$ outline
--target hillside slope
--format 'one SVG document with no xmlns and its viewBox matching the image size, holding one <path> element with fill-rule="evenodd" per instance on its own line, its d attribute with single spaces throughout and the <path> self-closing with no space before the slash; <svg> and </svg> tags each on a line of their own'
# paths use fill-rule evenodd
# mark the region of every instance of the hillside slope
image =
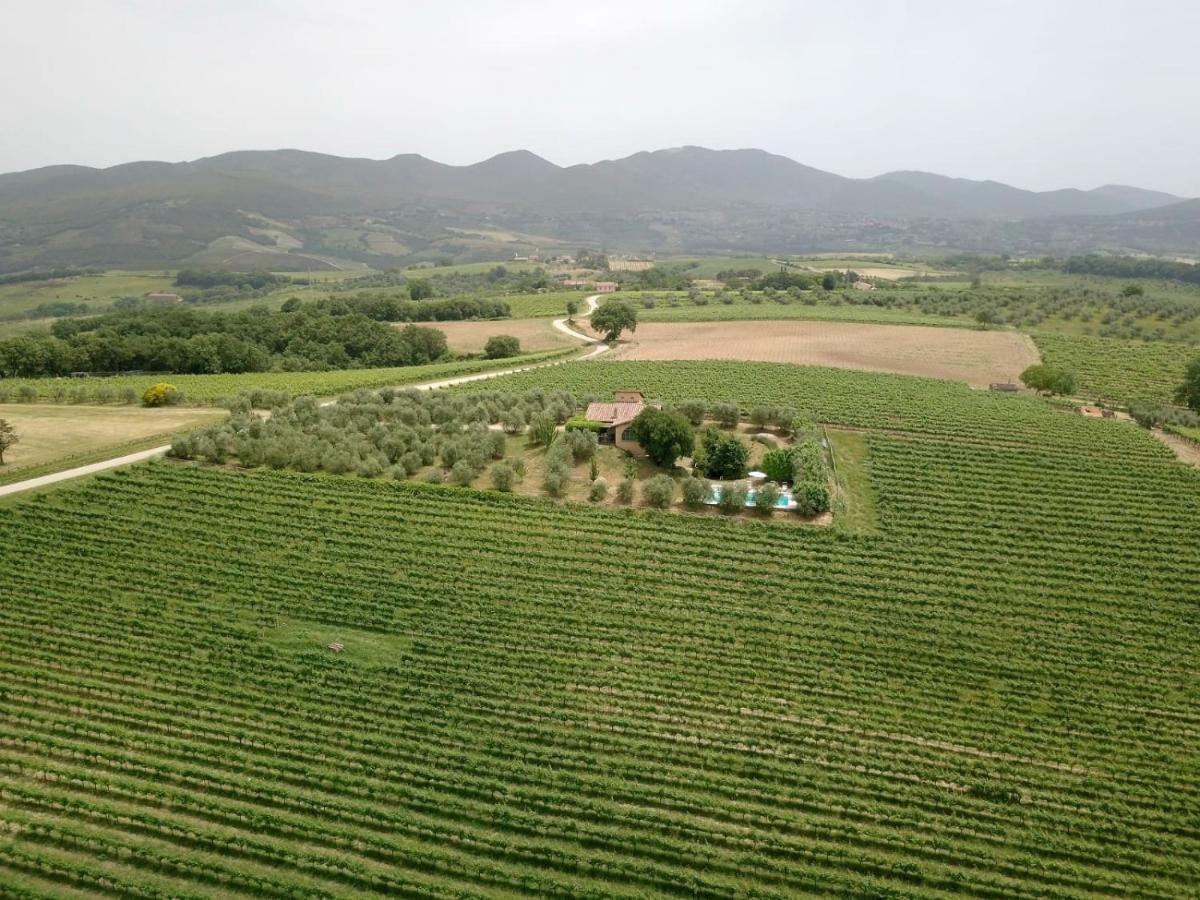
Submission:
<svg viewBox="0 0 1200 900">
<path fill-rule="evenodd" d="M 0 271 L 54 264 L 131 266 L 213 262 L 204 255 L 217 240 L 236 238 L 258 247 L 276 268 L 310 268 L 331 257 L 383 265 L 440 255 L 494 259 L 510 243 L 517 247 L 584 241 L 624 248 L 702 250 L 744 248 L 790 251 L 840 247 L 897 248 L 919 244 L 944 245 L 949 222 L 961 236 L 957 245 L 1019 243 L 1029 231 L 1023 223 L 1082 216 L 1101 218 L 1080 227 L 1119 245 L 1127 232 L 1147 234 L 1146 219 L 1179 204 L 1172 195 L 1121 186 L 1042 192 L 917 172 L 893 172 L 870 179 L 847 178 L 756 149 L 720 151 L 688 147 L 635 154 L 622 159 L 562 168 L 527 151 L 507 152 L 470 166 L 450 166 L 410 153 L 383 160 L 338 157 L 296 150 L 232 152 L 187 163 L 135 162 L 104 169 L 58 166 L 0 176 Z M 1153 237 L 1190 248 L 1195 217 L 1151 232 Z M 1079 229 L 1058 223 L 1055 235 Z"/>
</svg>

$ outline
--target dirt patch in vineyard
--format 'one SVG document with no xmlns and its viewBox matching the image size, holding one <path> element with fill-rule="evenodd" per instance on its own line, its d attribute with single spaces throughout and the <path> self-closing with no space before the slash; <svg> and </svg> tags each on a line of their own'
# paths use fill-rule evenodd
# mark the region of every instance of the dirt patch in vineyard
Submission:
<svg viewBox="0 0 1200 900">
<path fill-rule="evenodd" d="M 1179 461 L 1192 466 L 1200 467 L 1200 445 L 1173 434 L 1157 429 L 1151 431 L 1154 437 L 1171 449 Z"/>
<path fill-rule="evenodd" d="M 1035 347 L 1026 336 L 1014 332 L 932 327 L 790 320 L 698 323 L 643 323 L 619 350 L 619 358 L 633 360 L 698 360 L 715 359 L 778 362 L 897 373 L 960 381 L 982 388 L 993 382 L 1015 380 L 1021 371 L 1040 360 Z"/>
<path fill-rule="evenodd" d="M 522 352 L 538 352 L 579 344 L 553 328 L 551 320 L 544 319 L 517 319 L 418 323 L 439 330 L 446 334 L 449 349 L 456 352 L 481 352 L 490 337 L 497 335 L 509 335 L 519 339 Z"/>
</svg>

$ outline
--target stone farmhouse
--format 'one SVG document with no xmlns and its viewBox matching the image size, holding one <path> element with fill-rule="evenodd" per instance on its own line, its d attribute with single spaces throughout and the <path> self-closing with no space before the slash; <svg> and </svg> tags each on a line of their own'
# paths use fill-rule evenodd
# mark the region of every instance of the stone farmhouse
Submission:
<svg viewBox="0 0 1200 900">
<path fill-rule="evenodd" d="M 628 427 L 646 407 L 644 395 L 638 391 L 615 391 L 614 402 L 594 402 L 589 404 L 585 413 L 586 419 L 604 424 L 605 429 L 597 435 L 600 443 L 613 445 L 635 456 L 644 456 L 644 452 L 637 440 L 627 433 Z"/>
</svg>

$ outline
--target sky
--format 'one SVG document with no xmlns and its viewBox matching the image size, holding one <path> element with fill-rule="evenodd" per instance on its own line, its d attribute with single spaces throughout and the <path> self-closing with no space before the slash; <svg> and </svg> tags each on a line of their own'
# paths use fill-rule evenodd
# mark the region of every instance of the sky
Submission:
<svg viewBox="0 0 1200 900">
<path fill-rule="evenodd" d="M 450 164 L 468 164 L 511 149 L 526 148 L 562 166 L 667 147 L 759 148 L 843 175 L 865 177 L 904 168 L 999 181 L 1035 190 L 1123 183 L 1200 197 L 1200 3 L 1195 0 L 995 0 L 878 2 L 788 0 L 338 0 L 7 0 L 0 21 L 0 172 L 64 163 L 105 166 L 141 159 L 186 160 L 233 150 L 289 147 L 377 159 L 411 151 Z"/>
</svg>

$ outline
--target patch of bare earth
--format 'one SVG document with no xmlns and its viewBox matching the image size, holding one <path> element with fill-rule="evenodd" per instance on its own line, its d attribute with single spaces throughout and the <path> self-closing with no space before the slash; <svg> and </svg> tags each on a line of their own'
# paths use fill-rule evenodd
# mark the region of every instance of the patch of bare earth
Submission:
<svg viewBox="0 0 1200 900">
<path fill-rule="evenodd" d="M 1179 436 L 1154 428 L 1151 433 L 1156 438 L 1172 450 L 1179 461 L 1189 465 L 1200 467 L 1200 445 Z"/>
<path fill-rule="evenodd" d="M 1039 361 L 1035 346 L 1023 335 L 1013 332 L 919 326 L 787 320 L 681 323 L 642 323 L 619 351 L 619 358 L 633 360 L 694 360 L 717 359 L 778 362 L 895 373 L 961 381 L 977 387 L 986 387 L 990 382 L 1015 381 L 1020 372 Z"/>
<path fill-rule="evenodd" d="M 554 349 L 579 344 L 553 328 L 551 319 L 517 319 L 418 323 L 439 330 L 446 334 L 449 349 L 456 352 L 481 352 L 489 338 L 496 335 L 509 335 L 519 339 L 522 352 L 535 352 Z"/>
</svg>

